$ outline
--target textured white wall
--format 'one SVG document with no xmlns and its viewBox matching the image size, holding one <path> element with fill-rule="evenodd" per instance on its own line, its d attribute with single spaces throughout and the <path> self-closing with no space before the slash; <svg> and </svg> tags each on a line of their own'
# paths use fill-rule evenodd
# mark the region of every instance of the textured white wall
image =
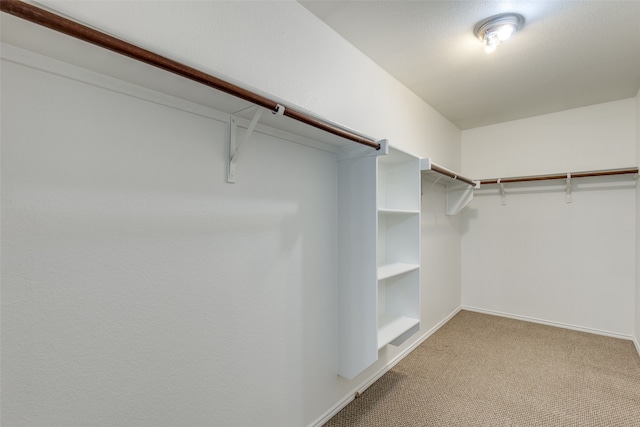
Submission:
<svg viewBox="0 0 640 427">
<path fill-rule="evenodd" d="M 464 175 L 477 179 L 593 170 L 633 166 L 635 155 L 635 98 L 594 105 L 536 117 L 467 130 L 463 131 L 463 150 L 462 161 Z"/>
<path fill-rule="evenodd" d="M 633 329 L 635 238 L 635 192 L 632 180 L 584 180 L 574 180 L 573 203 L 566 204 L 564 182 L 507 185 L 507 204 L 502 206 L 497 186 L 488 186 L 477 192 L 475 198 L 463 214 L 462 236 L 463 260 L 462 298 L 464 305 L 547 321 L 630 336 Z M 589 170 L 633 165 L 635 157 L 635 100 L 624 100 L 462 132 L 464 172 L 478 178 Z M 568 139 L 572 134 L 580 139 Z"/>
<path fill-rule="evenodd" d="M 352 382 L 336 376 L 336 184 L 334 155 L 260 136 L 244 151 L 237 185 L 224 184 L 224 125 L 212 120 L 105 91 L 2 62 L 2 104 L 3 422 L 14 425 L 95 425 L 118 424 L 155 425 L 308 425 L 323 418 L 443 318 L 431 312 L 422 323 L 422 332 L 399 348 L 384 349 L 380 361 Z M 389 138 L 394 145 L 452 168 L 460 167 L 460 131 L 327 28 L 298 4 L 287 2 L 54 2 L 48 5 L 126 39 L 217 74 L 225 75 L 374 136 Z M 459 304 L 459 286 L 425 286 L 424 300 Z M 439 265 L 442 277 L 459 276 L 459 259 Z M 459 246 L 459 236 L 447 225 L 451 247 Z"/>
<path fill-rule="evenodd" d="M 638 351 L 640 354 L 640 185 L 636 189 L 636 254 L 635 267 L 636 265 L 635 276 L 636 285 L 635 292 L 635 338 Z M 640 166 L 640 89 L 636 96 L 636 162 L 636 166 Z"/>
<path fill-rule="evenodd" d="M 432 108 L 293 0 L 279 1 L 166 2 L 144 1 L 113 2 L 109 1 L 45 1 L 46 5 L 114 35 L 214 74 L 225 77 L 297 105 L 374 137 L 388 139 L 393 145 L 419 156 L 432 158 L 440 164 L 457 170 L 460 166 L 460 131 Z"/>
<path fill-rule="evenodd" d="M 461 266 L 460 215 L 450 216 L 445 215 L 446 199 L 446 187 L 441 184 L 435 184 L 427 179 L 423 179 L 423 192 L 421 210 L 421 267 L 422 297 L 421 305 L 422 321 L 430 325 L 435 324 L 457 309 L 461 303 Z"/>
<path fill-rule="evenodd" d="M 423 179 L 422 189 L 421 228 L 422 260 L 420 266 L 421 270 L 422 296 L 421 308 L 422 314 L 422 321 L 428 325 L 434 325 L 460 307 L 461 300 L 462 278 L 462 258 L 460 238 L 460 215 L 447 216 L 445 212 L 446 202 L 446 187 L 441 184 L 433 184 L 432 180 Z"/>
<path fill-rule="evenodd" d="M 632 334 L 633 324 L 635 228 L 635 191 L 632 182 L 610 182 L 600 185 L 583 183 L 574 188 L 573 203 L 565 203 L 564 186 L 511 186 L 507 191 L 507 204 L 502 206 L 497 189 L 480 190 L 463 213 L 464 232 L 462 238 L 463 258 L 462 300 L 464 306 L 628 336 Z"/>
<path fill-rule="evenodd" d="M 2 61 L 2 215 L 3 425 L 22 425 L 306 425 L 319 410 L 334 403 L 328 389 L 335 382 L 336 278 L 336 166 L 335 155 L 257 134 L 242 154 L 238 184 L 225 184 L 225 127 L 223 123 Z"/>
</svg>

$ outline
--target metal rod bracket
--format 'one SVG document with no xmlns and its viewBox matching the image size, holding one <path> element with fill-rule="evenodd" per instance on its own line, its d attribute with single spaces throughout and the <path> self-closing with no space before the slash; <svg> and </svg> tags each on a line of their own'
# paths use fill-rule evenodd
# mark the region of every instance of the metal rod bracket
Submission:
<svg viewBox="0 0 640 427">
<path fill-rule="evenodd" d="M 501 182 L 501 179 L 499 179 L 498 178 L 497 183 L 500 187 L 501 203 L 502 205 L 506 205 L 506 193 L 504 185 L 505 184 Z"/>
<path fill-rule="evenodd" d="M 240 151 L 246 144 L 254 130 L 263 111 L 263 108 L 258 107 L 241 141 L 237 142 L 237 117 L 233 115 L 230 116 L 229 123 L 228 155 L 227 172 L 227 183 L 236 183 L 236 164 L 239 157 Z"/>
<path fill-rule="evenodd" d="M 276 110 L 274 111 L 273 112 L 274 115 L 279 116 L 283 116 L 285 111 L 285 107 L 283 105 L 279 104 L 276 105 Z"/>
<path fill-rule="evenodd" d="M 571 173 L 567 173 L 566 184 L 566 194 L 565 199 L 566 203 L 571 203 L 572 201 L 572 195 L 571 191 L 572 191 L 571 177 Z"/>
</svg>

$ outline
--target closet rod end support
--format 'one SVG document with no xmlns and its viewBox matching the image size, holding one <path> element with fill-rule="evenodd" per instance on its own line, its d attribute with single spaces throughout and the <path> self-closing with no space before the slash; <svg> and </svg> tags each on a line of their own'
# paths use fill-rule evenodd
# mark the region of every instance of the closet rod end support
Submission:
<svg viewBox="0 0 640 427">
<path fill-rule="evenodd" d="M 282 105 L 281 104 L 277 104 L 274 111 L 272 113 L 277 116 L 283 116 L 286 108 Z"/>
<path fill-rule="evenodd" d="M 387 139 L 383 139 L 376 141 L 378 142 L 380 147 L 375 151 L 377 151 L 376 155 L 388 155 L 389 153 L 389 143 Z"/>
</svg>

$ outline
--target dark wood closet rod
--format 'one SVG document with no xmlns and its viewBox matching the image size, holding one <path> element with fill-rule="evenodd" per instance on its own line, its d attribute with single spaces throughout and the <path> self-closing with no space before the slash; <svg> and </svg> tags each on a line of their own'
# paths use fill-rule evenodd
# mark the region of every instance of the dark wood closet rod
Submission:
<svg viewBox="0 0 640 427">
<path fill-rule="evenodd" d="M 430 163 L 430 169 L 443 175 L 447 176 L 451 178 L 468 184 L 475 187 L 476 183 L 472 180 L 468 178 L 458 175 L 454 172 L 438 165 L 434 163 Z"/>
<path fill-rule="evenodd" d="M 564 174 L 555 174 L 532 176 L 518 177 L 494 179 L 479 180 L 481 185 L 485 185 L 503 183 L 511 183 L 535 181 L 551 180 L 566 179 L 568 174 Z M 571 178 L 578 178 L 617 175 L 630 174 L 637 174 L 639 170 L 636 166 L 631 168 L 617 169 L 570 173 Z"/>
<path fill-rule="evenodd" d="M 171 59 L 162 56 L 94 29 L 19 0 L 0 0 L 0 9 L 4 12 L 98 46 L 175 74 L 258 105 L 277 113 L 281 107 L 277 102 Z M 378 142 L 317 118 L 285 106 L 283 115 L 324 131 L 341 137 L 379 150 L 381 146 Z"/>
</svg>

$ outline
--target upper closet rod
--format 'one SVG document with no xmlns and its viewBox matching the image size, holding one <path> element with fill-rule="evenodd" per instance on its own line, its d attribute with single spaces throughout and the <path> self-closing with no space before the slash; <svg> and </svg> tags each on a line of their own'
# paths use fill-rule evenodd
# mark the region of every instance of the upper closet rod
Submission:
<svg viewBox="0 0 640 427">
<path fill-rule="evenodd" d="M 572 178 L 579 178 L 628 174 L 637 174 L 639 170 L 636 166 L 631 168 L 592 171 L 588 172 L 578 172 L 566 174 L 555 174 L 531 176 L 506 178 L 480 180 L 481 185 L 504 183 L 510 183 L 549 180 L 565 179 L 569 176 Z"/>
<path fill-rule="evenodd" d="M 94 29 L 19 0 L 0 0 L 0 7 L 2 11 L 43 26 L 148 64 L 253 103 L 279 114 L 284 110 L 283 115 L 340 137 L 380 150 L 380 144 L 376 141 L 312 116 L 281 105 L 272 100 L 228 82 L 178 62 L 162 56 Z"/>
<path fill-rule="evenodd" d="M 459 175 L 454 172 L 436 164 L 432 162 L 430 164 L 430 169 L 441 174 L 448 176 L 454 179 L 468 184 L 475 187 L 477 183 L 468 178 Z"/>
</svg>

